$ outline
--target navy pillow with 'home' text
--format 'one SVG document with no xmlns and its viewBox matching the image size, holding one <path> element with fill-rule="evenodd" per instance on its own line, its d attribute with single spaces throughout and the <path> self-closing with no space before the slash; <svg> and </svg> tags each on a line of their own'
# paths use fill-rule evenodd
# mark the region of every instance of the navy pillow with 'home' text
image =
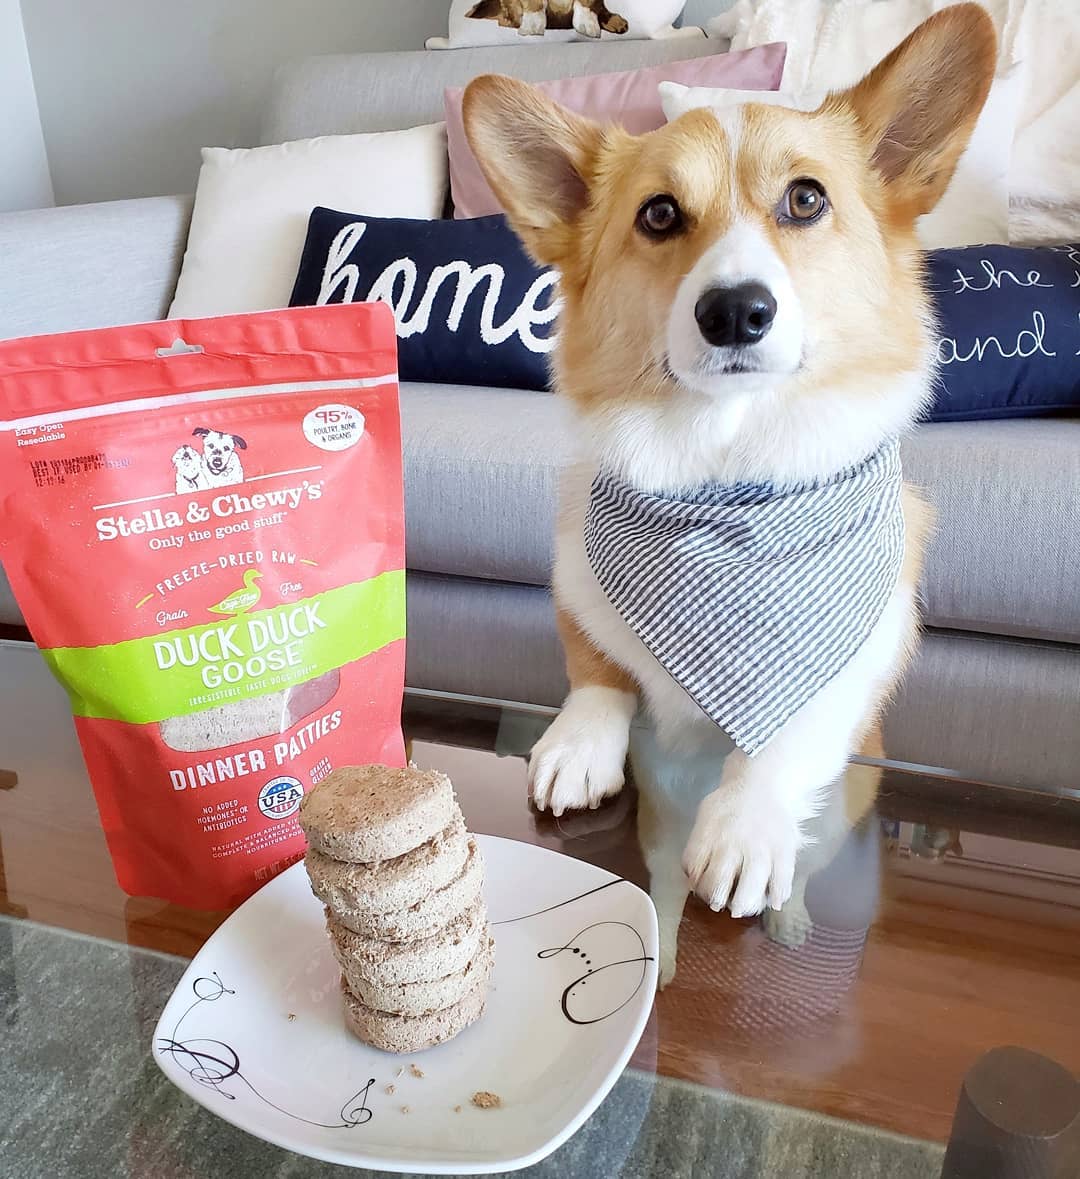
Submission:
<svg viewBox="0 0 1080 1179">
<path fill-rule="evenodd" d="M 385 301 L 394 312 L 399 346 L 399 376 L 404 380 L 541 389 L 548 388 L 548 356 L 555 344 L 555 321 L 558 311 L 555 271 L 536 267 L 502 215 L 466 220 L 385 219 L 316 208 L 311 214 L 306 242 L 289 306 L 368 301 Z"/>
<path fill-rule="evenodd" d="M 927 416 L 930 421 L 949 421 L 1080 413 L 1080 244 L 1031 248 L 987 245 L 934 251 L 927 255 L 927 280 L 937 318 L 936 357 L 940 367 L 934 402 Z"/>
</svg>

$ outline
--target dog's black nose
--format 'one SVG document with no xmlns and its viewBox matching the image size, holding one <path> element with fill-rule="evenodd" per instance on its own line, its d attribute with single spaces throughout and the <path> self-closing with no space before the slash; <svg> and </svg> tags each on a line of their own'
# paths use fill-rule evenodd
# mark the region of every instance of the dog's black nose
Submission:
<svg viewBox="0 0 1080 1179">
<path fill-rule="evenodd" d="M 758 283 L 745 283 L 731 287 L 712 287 L 698 299 L 695 308 L 695 317 L 702 335 L 709 344 L 715 347 L 755 344 L 770 331 L 777 309 L 776 302 L 767 288 Z"/>
</svg>

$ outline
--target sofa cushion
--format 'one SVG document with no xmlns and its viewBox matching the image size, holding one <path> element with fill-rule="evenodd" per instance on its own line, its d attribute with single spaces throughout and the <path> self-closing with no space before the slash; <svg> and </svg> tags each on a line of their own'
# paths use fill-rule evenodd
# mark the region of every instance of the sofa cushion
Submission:
<svg viewBox="0 0 1080 1179">
<path fill-rule="evenodd" d="M 6 213 L 0 219 L 0 339 L 142 322 L 164 318 L 172 297 L 191 217 L 192 197 L 171 196 Z"/>
<path fill-rule="evenodd" d="M 1073 420 L 1015 420 L 967 423 L 938 423 L 922 426 L 903 448 L 907 478 L 923 488 L 937 512 L 937 533 L 931 545 L 924 585 L 929 626 L 1069 642 L 1080 642 L 1080 596 L 1076 589 L 1076 572 L 1080 565 L 1080 531 L 1075 527 L 1077 491 L 1080 486 L 1080 422 Z"/>
<path fill-rule="evenodd" d="M 483 73 L 499 73 L 532 81 L 614 72 L 723 53 L 727 45 L 714 39 L 678 39 L 537 46 L 494 46 L 456 50 L 451 53 L 375 53 L 311 57 L 283 64 L 278 70 L 261 129 L 261 143 L 269 144 L 321 135 L 402 129 L 443 119 L 443 93 L 446 88 L 463 86 Z"/>
<path fill-rule="evenodd" d="M 405 469 L 407 563 L 410 568 L 430 572 L 540 585 L 548 582 L 558 471 L 571 457 L 571 419 L 565 405 L 551 394 L 518 390 L 407 383 L 400 386 Z"/>
<path fill-rule="evenodd" d="M 1080 479 L 1080 422 L 1049 420 L 925 424 L 904 445 L 907 479 L 923 487 L 938 513 L 938 530 L 929 555 L 923 587 L 929 626 L 1080 643 L 1080 595 L 1075 592 L 1075 570 L 1080 567 L 1080 534 L 1070 523 Z M 568 409 L 555 397 L 543 393 L 437 385 L 404 385 L 402 391 L 408 558 L 409 568 L 428 572 L 541 585 L 549 578 L 558 470 L 573 453 L 573 429 Z"/>
</svg>

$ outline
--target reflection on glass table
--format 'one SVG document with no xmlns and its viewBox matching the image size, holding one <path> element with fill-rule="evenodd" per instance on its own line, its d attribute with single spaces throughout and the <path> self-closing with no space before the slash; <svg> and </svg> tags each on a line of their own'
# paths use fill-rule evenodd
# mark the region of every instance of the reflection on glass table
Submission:
<svg viewBox="0 0 1080 1179">
<path fill-rule="evenodd" d="M 413 693 L 406 701 L 405 726 L 414 760 L 450 773 L 471 828 L 544 846 L 610 869 L 651 891 L 660 918 L 664 986 L 629 1071 L 581 1132 L 535 1172 L 553 1176 L 922 1176 L 938 1178 L 959 1102 L 964 1133 L 982 1140 L 997 1132 L 985 1112 L 1011 1083 L 1037 1094 L 1044 1124 L 1024 1141 L 1044 1146 L 1055 1120 L 1066 1124 L 1072 1094 L 1057 1084 L 1080 1071 L 1080 796 L 974 783 L 946 773 L 878 765 L 854 765 L 824 803 L 798 865 L 793 896 L 780 912 L 737 921 L 689 897 L 678 865 L 697 796 L 711 785 L 713 766 L 671 763 L 635 734 L 635 774 L 621 795 L 597 810 L 553 818 L 528 804 L 526 756 L 551 711 Z M 185 962 L 224 918 L 121 894 L 115 882 L 63 695 L 29 645 L 0 643 L 0 994 L 6 1041 L 0 1064 L 0 1134 L 12 1175 L 134 1176 L 339 1174 L 251 1139 L 198 1109 L 166 1083 L 149 1056 L 152 1027 Z M 1008 1046 L 1027 1052 L 990 1058 L 990 1077 L 969 1074 L 991 1050 Z M 967 1177 L 950 1154 L 948 1178 Z M 1007 1099 L 1018 1120 L 1030 1115 Z"/>
</svg>

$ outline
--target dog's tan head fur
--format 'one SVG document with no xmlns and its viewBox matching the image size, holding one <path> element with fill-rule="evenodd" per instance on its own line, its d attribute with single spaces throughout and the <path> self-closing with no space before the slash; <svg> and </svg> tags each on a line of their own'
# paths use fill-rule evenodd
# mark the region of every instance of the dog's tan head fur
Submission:
<svg viewBox="0 0 1080 1179">
<path fill-rule="evenodd" d="M 916 416 L 930 379 L 928 316 L 913 225 L 944 193 L 988 93 L 997 54 L 992 22 L 980 6 L 962 3 L 930 18 L 853 90 L 833 95 L 812 114 L 753 104 L 726 112 L 694 111 L 655 132 L 637 137 L 589 122 L 555 105 L 527 84 L 496 76 L 480 77 L 466 90 L 464 116 L 470 144 L 511 221 L 535 259 L 560 269 L 562 304 L 557 383 L 585 412 L 610 460 L 657 485 L 699 477 L 807 477 L 856 460 Z M 748 288 L 761 294 L 765 331 L 752 341 L 753 330 L 731 342 L 707 315 L 713 293 Z M 671 458 L 656 457 L 664 436 L 669 436 Z"/>
</svg>

